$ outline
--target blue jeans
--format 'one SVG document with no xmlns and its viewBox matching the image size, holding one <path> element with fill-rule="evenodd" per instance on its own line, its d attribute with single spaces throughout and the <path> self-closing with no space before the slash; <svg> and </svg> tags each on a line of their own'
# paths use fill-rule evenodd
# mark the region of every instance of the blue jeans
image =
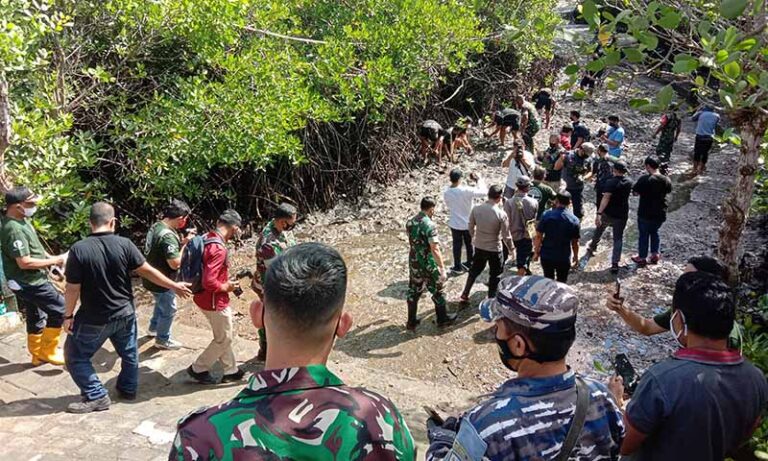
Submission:
<svg viewBox="0 0 768 461">
<path fill-rule="evenodd" d="M 663 223 L 663 221 L 656 221 L 646 220 L 638 218 L 639 243 L 638 244 L 638 254 L 640 258 L 646 258 L 648 255 L 648 248 L 650 242 L 650 250 L 651 254 L 658 254 L 660 250 L 660 240 L 658 231 Z"/>
<path fill-rule="evenodd" d="M 149 329 L 157 332 L 156 337 L 158 341 L 165 342 L 170 339 L 170 332 L 174 316 L 177 310 L 176 300 L 176 296 L 173 291 L 169 290 L 161 293 L 152 293 L 155 300 L 154 310 L 149 325 Z"/>
<path fill-rule="evenodd" d="M 109 338 L 121 360 L 121 370 L 117 379 L 116 388 L 128 394 L 136 394 L 138 386 L 138 364 L 137 325 L 135 314 L 128 317 L 119 319 L 103 325 L 97 325 L 82 323 L 75 320 L 72 334 L 68 335 L 64 348 L 67 369 L 76 385 L 80 388 L 82 396 L 87 400 L 95 400 L 107 396 L 107 391 L 101 383 L 91 362 L 92 357 Z"/>
<path fill-rule="evenodd" d="M 18 284 L 22 288 L 14 292 L 19 302 L 20 306 L 25 309 L 26 321 L 26 329 L 28 334 L 40 334 L 45 327 L 54 328 L 60 328 L 63 322 L 63 318 L 65 309 L 63 296 L 58 292 L 50 282 L 39 285 L 34 285 Z"/>
</svg>

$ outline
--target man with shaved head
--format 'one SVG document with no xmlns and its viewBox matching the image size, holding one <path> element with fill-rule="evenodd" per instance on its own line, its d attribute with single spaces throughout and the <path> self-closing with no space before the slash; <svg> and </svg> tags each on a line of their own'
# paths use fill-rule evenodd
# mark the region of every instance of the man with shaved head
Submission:
<svg viewBox="0 0 768 461">
<path fill-rule="evenodd" d="M 67 411 L 73 413 L 84 413 L 107 410 L 111 403 L 110 396 L 99 379 L 90 360 L 108 339 L 121 359 L 121 370 L 116 381 L 116 393 L 124 400 L 135 400 L 138 389 L 138 353 L 136 315 L 130 272 L 135 272 L 157 285 L 172 290 L 182 298 L 192 294 L 187 284 L 170 280 L 159 271 L 147 263 L 142 253 L 129 239 L 115 235 L 117 219 L 114 208 L 106 202 L 97 202 L 92 207 L 90 213 L 91 234 L 71 247 L 67 261 L 66 272 L 65 311 L 63 329 L 69 333 L 64 350 L 67 369 L 75 383 L 80 388 L 82 400 L 69 405 Z M 74 313 L 79 300 L 81 305 Z"/>
</svg>

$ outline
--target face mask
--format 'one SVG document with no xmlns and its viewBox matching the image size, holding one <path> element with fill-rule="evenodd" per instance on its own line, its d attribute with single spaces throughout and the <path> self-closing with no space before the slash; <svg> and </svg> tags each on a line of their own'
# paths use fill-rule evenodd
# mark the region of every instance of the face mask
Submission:
<svg viewBox="0 0 768 461">
<path fill-rule="evenodd" d="M 35 205 L 34 207 L 28 208 L 23 208 L 23 212 L 25 217 L 31 217 L 36 213 L 37 209 L 37 208 Z"/>
<path fill-rule="evenodd" d="M 495 338 L 497 345 L 500 359 L 503 365 L 508 369 L 512 371 L 517 372 L 515 368 L 509 364 L 509 361 L 520 359 L 514 356 L 506 341 L 496 338 Z"/>
<path fill-rule="evenodd" d="M 683 347 L 685 347 L 681 340 L 682 337 L 687 335 L 687 326 L 683 312 L 676 310 L 670 318 L 670 322 L 669 326 L 670 328 L 670 332 L 674 339 Z M 675 332 L 674 319 L 679 314 L 681 319 L 683 323 L 683 330 Z"/>
<path fill-rule="evenodd" d="M 294 229 L 296 225 L 295 221 L 294 223 L 290 224 L 286 224 L 284 228 L 284 231 L 290 231 Z"/>
<path fill-rule="evenodd" d="M 179 221 L 178 228 L 181 229 L 185 228 L 188 222 L 188 218 L 184 217 L 186 218 L 183 218 Z"/>
</svg>

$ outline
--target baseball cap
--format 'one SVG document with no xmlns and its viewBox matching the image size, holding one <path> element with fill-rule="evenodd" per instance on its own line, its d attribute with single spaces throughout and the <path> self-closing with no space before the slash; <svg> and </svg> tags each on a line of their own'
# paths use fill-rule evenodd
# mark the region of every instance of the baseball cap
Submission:
<svg viewBox="0 0 768 461">
<path fill-rule="evenodd" d="M 613 162 L 613 169 L 614 169 L 625 174 L 628 170 L 626 163 L 622 160 L 617 160 Z"/>
<path fill-rule="evenodd" d="M 594 153 L 595 149 L 595 147 L 593 143 L 589 142 L 584 142 L 581 146 L 585 153 L 590 154 Z"/>
<path fill-rule="evenodd" d="M 225 224 L 235 226 L 242 226 L 242 219 L 238 212 L 232 209 L 226 209 L 219 217 L 219 221 Z"/>
<path fill-rule="evenodd" d="M 533 275 L 531 276 L 513 276 L 505 278 L 500 282 L 497 297 L 484 300 L 479 306 L 480 316 L 485 322 L 494 322 L 499 319 L 505 318 L 519 325 L 540 331 L 544 333 L 556 333 L 568 331 L 575 327 L 578 300 L 572 287 L 541 276 Z"/>
<path fill-rule="evenodd" d="M 6 192 L 5 197 L 6 205 L 11 205 L 26 202 L 37 202 L 40 197 L 36 194 L 31 191 L 28 187 L 15 187 L 11 189 Z"/>
<path fill-rule="evenodd" d="M 516 181 L 516 186 L 520 188 L 529 187 L 531 184 L 531 179 L 527 176 L 523 175 L 523 176 L 518 177 Z"/>
</svg>

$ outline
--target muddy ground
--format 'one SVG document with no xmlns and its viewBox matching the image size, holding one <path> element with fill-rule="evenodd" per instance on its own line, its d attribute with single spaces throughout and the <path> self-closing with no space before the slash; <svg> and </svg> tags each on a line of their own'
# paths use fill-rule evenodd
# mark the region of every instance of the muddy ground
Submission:
<svg viewBox="0 0 768 461">
<path fill-rule="evenodd" d="M 470 307 L 460 311 L 458 323 L 441 331 L 435 327 L 433 305 L 427 294 L 421 299 L 419 313 L 423 321 L 415 333 L 405 331 L 408 245 L 404 229 L 405 220 L 417 212 L 420 199 L 427 194 L 440 198 L 435 218 L 439 225 L 444 254 L 450 262 L 450 232 L 446 225 L 447 213 L 441 201 L 450 168 L 433 165 L 413 170 L 392 184 L 371 184 L 363 197 L 353 197 L 329 211 L 304 216 L 296 231 L 301 241 L 321 241 L 335 246 L 343 255 L 351 272 L 346 308 L 354 316 L 355 325 L 346 337 L 338 339 L 332 358 L 337 363 L 355 363 L 430 383 L 440 383 L 481 395 L 492 390 L 512 374 L 500 365 L 488 326 L 476 314 L 476 305 L 485 297 L 487 274 L 481 276 L 472 293 Z M 732 157 L 737 154 L 732 147 L 714 148 L 706 175 L 693 179 L 686 173 L 691 170 L 694 124 L 688 120 L 672 157 L 670 174 L 673 184 L 669 217 L 661 230 L 663 260 L 659 265 L 633 271 L 629 258 L 636 253 L 637 230 L 635 216 L 637 198 L 631 199 L 632 212 L 626 233 L 621 273 L 622 291 L 632 308 L 649 317 L 669 307 L 674 284 L 688 256 L 713 252 L 721 219 L 720 204 L 731 183 Z M 579 293 L 578 336 L 567 360 L 574 369 L 591 376 L 607 378 L 613 356 L 623 351 L 640 371 L 668 355 L 676 347 L 669 334 L 646 339 L 628 330 L 618 317 L 604 307 L 605 297 L 613 290 L 615 277 L 608 272 L 611 243 L 609 230 L 586 270 L 572 273 L 568 281 Z M 574 108 L 582 111 L 582 121 L 595 133 L 609 114 L 619 114 L 626 130 L 625 159 L 630 165 L 630 176 L 636 178 L 643 174 L 642 160 L 655 149 L 655 141 L 650 138 L 658 123 L 659 114 L 642 114 L 629 108 L 628 101 L 634 97 L 652 97 L 663 85 L 640 77 L 629 91 L 622 86 L 615 92 L 600 91 L 590 100 L 581 102 L 562 97 L 551 126 L 554 131 L 567 122 L 568 112 Z M 475 130 L 472 139 L 477 151 L 473 156 L 462 155 L 457 166 L 467 173 L 474 171 L 483 176 L 488 184 L 503 184 L 507 173 L 500 165 L 507 151 Z M 254 340 L 257 336 L 248 316 L 248 306 L 254 295 L 247 290 L 244 296 L 233 301 L 238 335 Z M 582 255 L 594 229 L 594 190 L 588 185 L 585 192 L 585 219 L 582 225 Z M 233 274 L 242 268 L 254 268 L 253 242 L 248 242 L 232 255 Z M 183 302 L 177 320 L 207 330 L 207 323 L 191 302 Z M 456 311 L 466 275 L 450 278 L 446 285 L 449 309 Z M 535 140 L 540 148 L 547 148 L 547 131 L 542 129 Z M 146 316 L 150 311 L 149 298 L 142 294 L 140 311 Z M 760 244 L 750 236 L 744 239 L 751 246 Z M 539 264 L 532 264 L 533 273 L 542 274 Z M 210 340 L 208 336 L 200 338 L 201 345 Z"/>
<path fill-rule="evenodd" d="M 423 195 L 441 196 L 448 183 L 447 169 L 432 165 L 409 172 L 394 184 L 372 184 L 365 195 L 327 212 L 308 215 L 296 229 L 301 241 L 320 241 L 333 245 L 343 254 L 351 272 L 346 309 L 354 315 L 355 325 L 348 335 L 337 342 L 333 358 L 339 362 L 363 361 L 370 368 L 385 370 L 421 380 L 448 384 L 480 394 L 492 390 L 511 374 L 500 366 L 488 327 L 476 314 L 476 305 L 485 297 L 487 286 L 477 282 L 471 296 L 471 306 L 459 312 L 459 321 L 450 328 L 438 330 L 433 322 L 434 312 L 428 294 L 421 299 L 419 314 L 424 321 L 414 334 L 405 331 L 408 245 L 403 227 L 407 218 L 418 211 L 418 202 Z M 620 275 L 623 293 L 631 307 L 648 316 L 669 307 L 674 282 L 688 257 L 714 251 L 720 219 L 719 205 L 731 182 L 729 157 L 736 155 L 732 148 L 714 149 L 707 175 L 691 180 L 688 175 L 693 141 L 693 122 L 686 122 L 672 158 L 671 176 L 674 185 L 668 222 L 661 228 L 663 261 L 657 266 L 633 270 L 629 260 L 636 250 L 635 198 L 631 199 L 632 213 L 625 236 L 623 267 Z M 646 339 L 626 329 L 619 318 L 603 307 L 605 296 L 612 290 L 614 277 L 608 272 L 611 241 L 607 232 L 596 255 L 584 271 L 574 272 L 569 280 L 581 297 L 577 340 L 570 354 L 568 363 L 583 374 L 604 376 L 615 353 L 626 352 L 633 364 L 641 370 L 668 356 L 675 346 L 668 334 Z M 595 132 L 602 124 L 600 119 L 612 113 L 621 115 L 626 132 L 625 158 L 629 163 L 631 177 L 642 175 L 642 161 L 655 145 L 651 138 L 659 116 L 640 114 L 628 108 L 628 94 L 598 94 L 592 102 L 562 100 L 551 127 L 562 126 L 570 109 L 581 109 L 584 122 Z M 500 165 L 506 151 L 477 132 L 472 137 L 477 150 L 474 156 L 462 155 L 457 166 L 464 171 L 480 173 L 489 184 L 503 184 L 507 173 Z M 248 318 L 248 305 L 254 296 L 246 290 L 244 297 L 234 300 L 238 335 L 253 340 L 257 336 Z M 594 230 L 594 191 L 590 185 L 586 190 L 582 253 Z M 248 242 L 232 255 L 233 271 L 254 266 L 252 242 Z M 444 253 L 450 261 L 450 231 L 446 226 L 447 212 L 441 202 L 436 212 Z M 458 310 L 458 300 L 466 275 L 449 278 L 446 289 L 450 310 Z M 189 301 L 184 303 L 178 321 L 207 329 L 204 319 Z M 662 86 L 647 79 L 636 84 L 638 94 L 652 95 Z M 537 145 L 545 148 L 547 141 L 545 129 L 537 137 Z M 141 312 L 149 312 L 148 298 L 143 298 Z M 538 264 L 532 264 L 533 273 L 542 274 Z"/>
</svg>

